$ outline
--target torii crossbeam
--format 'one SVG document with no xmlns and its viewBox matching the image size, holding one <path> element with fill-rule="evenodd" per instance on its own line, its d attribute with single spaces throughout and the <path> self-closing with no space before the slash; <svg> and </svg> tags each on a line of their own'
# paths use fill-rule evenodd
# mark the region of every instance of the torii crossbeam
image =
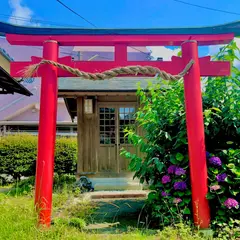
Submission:
<svg viewBox="0 0 240 240">
<path fill-rule="evenodd" d="M 198 28 L 156 29 L 71 29 L 18 27 L 0 22 L 0 33 L 6 33 L 7 40 L 12 44 L 17 45 L 43 46 L 43 59 L 51 60 L 57 62 L 88 72 L 101 72 L 116 67 L 121 67 L 130 65 L 153 66 L 172 74 L 179 74 L 190 60 L 194 60 L 194 64 L 184 78 L 185 99 L 188 141 L 191 179 L 193 211 L 195 224 L 203 228 L 208 228 L 210 221 L 209 205 L 206 196 L 208 191 L 207 180 L 207 172 L 202 103 L 201 87 L 200 76 L 226 76 L 230 74 L 230 63 L 220 61 L 212 62 L 210 57 L 198 58 L 198 46 L 222 44 L 228 44 L 235 36 L 240 34 L 239 27 L 239 23 L 228 24 L 214 27 Z M 54 66 L 44 65 L 39 69 L 38 74 L 42 77 L 38 149 L 35 191 L 35 202 L 39 212 L 39 223 L 49 226 L 51 221 L 52 195 L 54 160 L 54 150 L 56 131 L 57 96 L 58 86 L 58 77 L 67 77 L 72 76 L 70 73 L 59 70 Z M 84 61 L 72 61 L 70 57 L 58 58 L 59 46 L 115 46 L 115 61 L 101 61 L 88 62 Z M 164 62 L 156 61 L 133 61 L 129 62 L 127 58 L 127 46 L 181 46 L 182 50 L 182 57 L 173 57 L 171 61 Z M 11 62 L 11 75 L 15 77 L 21 77 L 20 71 L 30 65 L 40 62 L 41 58 L 32 57 L 32 62 Z"/>
</svg>

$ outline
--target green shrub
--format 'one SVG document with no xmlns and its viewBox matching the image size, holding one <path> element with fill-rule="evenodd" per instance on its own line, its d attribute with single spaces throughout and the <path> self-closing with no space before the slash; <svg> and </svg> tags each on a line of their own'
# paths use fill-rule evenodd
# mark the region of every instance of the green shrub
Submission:
<svg viewBox="0 0 240 240">
<path fill-rule="evenodd" d="M 219 223 L 218 221 L 214 222 L 218 229 L 216 231 L 216 235 L 219 240 L 227 240 L 236 239 L 240 239 L 240 220 L 236 220 L 230 219 L 230 221 L 226 223 Z"/>
<path fill-rule="evenodd" d="M 54 174 L 54 179 L 53 188 L 55 192 L 64 192 L 62 191 L 66 190 L 65 192 L 74 190 L 73 189 L 73 185 L 76 181 L 76 179 L 75 175 L 65 174 L 60 175 L 56 174 Z M 18 181 L 16 181 L 10 190 L 8 194 L 13 195 L 25 195 L 31 193 L 34 188 L 35 182 L 35 178 L 36 177 L 32 176 L 26 179 Z"/>
<path fill-rule="evenodd" d="M 65 218 L 57 218 L 55 219 L 54 220 L 54 225 L 68 225 L 69 224 L 69 220 Z"/>
<path fill-rule="evenodd" d="M 76 176 L 74 175 L 68 174 L 64 174 L 58 175 L 60 174 L 55 174 L 54 177 L 54 190 L 73 190 L 73 185 L 76 181 Z"/>
<path fill-rule="evenodd" d="M 221 165 L 217 167 L 211 164 L 211 154 L 208 158 L 208 166 L 209 188 L 209 192 L 207 195 L 207 199 L 209 199 L 212 218 L 219 224 L 226 223 L 230 221 L 230 219 L 240 219 L 240 166 L 239 168 L 240 160 L 240 149 L 230 149 L 226 150 L 222 150 L 218 155 L 218 156 L 221 161 Z"/>
<path fill-rule="evenodd" d="M 204 237 L 198 232 L 194 232 L 194 231 L 189 225 L 181 223 L 180 223 L 173 226 L 165 227 L 159 234 L 159 239 L 164 240 L 177 240 L 175 239 L 182 240 L 201 240 L 208 239 Z"/>
<path fill-rule="evenodd" d="M 80 201 L 79 201 L 66 207 L 65 211 L 68 213 L 69 217 L 74 218 L 79 218 L 86 219 L 92 214 L 93 214 L 96 208 L 95 204 L 94 204 L 91 202 L 84 200 Z"/>
<path fill-rule="evenodd" d="M 142 154 L 132 154 L 124 149 L 121 154 L 130 159 L 129 169 L 135 172 L 134 177 L 139 178 L 141 183 L 146 182 L 150 185 L 151 191 L 148 196 L 148 202 L 149 212 L 152 218 L 161 225 L 168 225 L 179 222 L 181 218 L 188 219 L 192 218 L 191 186 L 190 181 L 186 123 L 183 82 L 180 81 L 172 83 L 159 81 L 160 84 L 154 86 L 150 85 L 147 92 L 139 89 L 138 94 L 140 100 L 141 106 L 136 115 L 137 123 L 142 127 L 144 134 L 143 136 L 138 135 L 134 129 L 126 129 L 126 136 L 130 142 L 140 149 Z M 220 190 L 211 190 L 207 196 L 210 200 L 212 220 L 218 223 L 227 223 L 231 218 L 236 219 L 240 219 L 240 210 L 239 206 L 240 202 L 240 141 L 240 99 L 239 88 L 240 72 L 236 67 L 232 66 L 233 76 L 221 78 L 207 78 L 204 82 L 203 100 L 206 147 L 208 152 L 213 156 L 220 157 L 221 165 L 217 166 L 213 166 L 209 157 L 208 160 L 209 188 L 213 189 L 213 185 L 220 185 Z M 234 60 L 238 58 L 235 54 L 239 54 L 239 50 L 234 42 L 232 42 L 218 54 L 217 58 L 223 60 L 230 60 L 233 65 Z M 221 182 L 217 182 L 217 175 L 225 173 L 228 176 Z M 225 201 L 229 198 L 234 199 L 235 206 L 228 207 Z"/>
<path fill-rule="evenodd" d="M 76 138 L 72 138 L 60 137 L 62 138 L 57 138 L 56 144 L 55 155 L 55 163 L 54 172 L 60 174 L 58 175 L 65 174 L 74 174 L 76 173 L 77 153 L 77 140 Z"/>
<path fill-rule="evenodd" d="M 71 218 L 69 222 L 69 225 L 77 228 L 82 229 L 86 227 L 86 223 L 84 219 L 80 218 Z"/>
<path fill-rule="evenodd" d="M 12 178 L 13 177 L 6 174 L 0 174 L 0 186 L 7 186 L 11 184 L 12 182 L 13 184 L 14 179 Z"/>
<path fill-rule="evenodd" d="M 6 174 L 11 175 L 14 179 L 19 180 L 21 176 L 30 176 L 34 175 L 35 171 L 35 163 L 37 151 L 37 137 L 29 135 L 24 135 L 18 134 L 20 135 L 12 135 L 0 138 L 0 172 Z"/>
<path fill-rule="evenodd" d="M 0 137 L 0 174 L 6 174 L 11 175 L 15 180 L 19 180 L 23 176 L 27 177 L 35 175 L 37 152 L 37 137 L 35 136 L 24 134 L 15 134 L 17 135 L 12 135 Z M 54 171 L 59 174 L 73 174 L 76 172 L 77 154 L 77 142 L 76 138 L 71 138 L 59 137 L 56 141 L 55 160 L 55 164 Z"/>
<path fill-rule="evenodd" d="M 10 190 L 8 194 L 11 195 L 15 196 L 26 195 L 32 192 L 32 191 L 34 187 L 35 181 L 35 177 L 31 176 L 26 179 L 15 182 L 15 183 Z"/>
</svg>

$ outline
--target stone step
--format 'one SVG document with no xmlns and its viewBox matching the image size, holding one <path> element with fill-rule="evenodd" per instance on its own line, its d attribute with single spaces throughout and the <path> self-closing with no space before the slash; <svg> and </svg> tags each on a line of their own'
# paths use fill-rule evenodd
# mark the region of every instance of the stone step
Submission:
<svg viewBox="0 0 240 240">
<path fill-rule="evenodd" d="M 105 199 L 128 199 L 143 198 L 147 198 L 148 192 L 149 191 L 137 190 L 128 190 L 126 191 L 98 191 L 87 193 L 84 194 L 86 198 L 90 200 Z"/>
</svg>

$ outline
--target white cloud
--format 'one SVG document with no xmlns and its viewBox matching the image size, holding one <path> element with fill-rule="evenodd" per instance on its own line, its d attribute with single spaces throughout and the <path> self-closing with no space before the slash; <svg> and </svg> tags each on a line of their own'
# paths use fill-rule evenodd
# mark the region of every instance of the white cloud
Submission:
<svg viewBox="0 0 240 240">
<path fill-rule="evenodd" d="M 223 47 L 226 45 L 211 45 L 213 46 L 209 46 L 209 55 L 212 56 L 216 55 L 219 51 L 221 47 Z M 239 49 L 240 47 L 240 38 L 234 38 L 234 40 L 236 43 Z M 240 67 L 240 61 L 236 60 L 235 59 L 234 64 L 236 67 Z"/>
<path fill-rule="evenodd" d="M 212 45 L 210 46 L 209 47 L 209 55 L 212 56 L 218 53 L 220 48 L 226 45 Z M 234 38 L 234 40 L 239 48 L 240 48 L 240 38 Z"/>
<path fill-rule="evenodd" d="M 10 19 L 9 17 L 9 22 L 13 24 L 22 25 L 31 25 L 38 26 L 39 24 L 32 21 L 33 11 L 28 7 L 23 5 L 23 1 L 21 0 L 9 0 L 9 4 L 12 10 L 12 13 Z"/>
<path fill-rule="evenodd" d="M 151 52 L 151 56 L 156 60 L 158 58 L 163 58 L 164 61 L 168 61 L 171 60 L 172 55 L 173 56 L 177 56 L 177 55 L 180 50 L 178 49 L 173 49 L 167 48 L 163 46 L 153 46 L 151 47 L 147 47 Z"/>
<path fill-rule="evenodd" d="M 209 55 L 212 56 L 213 56 L 219 52 L 220 48 L 221 48 L 226 45 L 212 45 L 210 46 L 209 47 Z"/>
</svg>

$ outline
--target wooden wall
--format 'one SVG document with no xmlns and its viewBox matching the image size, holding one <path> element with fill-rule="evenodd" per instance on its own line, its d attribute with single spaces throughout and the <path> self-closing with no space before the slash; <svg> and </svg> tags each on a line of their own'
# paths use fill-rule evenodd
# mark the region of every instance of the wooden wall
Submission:
<svg viewBox="0 0 240 240">
<path fill-rule="evenodd" d="M 96 100 L 93 100 L 93 107 L 94 111 L 93 114 L 89 115 L 88 114 L 84 114 L 84 99 L 83 97 L 79 97 L 78 99 L 77 97 L 77 107 L 78 129 L 78 162 L 77 173 L 80 174 L 89 174 L 95 172 L 97 172 L 97 150 L 96 152 L 97 146 L 97 139 L 98 131 L 97 126 L 98 128 L 97 119 L 97 107 Z"/>
<path fill-rule="evenodd" d="M 107 177 L 114 176 L 119 176 L 124 175 L 127 171 L 127 159 L 125 164 L 121 164 L 124 162 L 120 156 L 119 159 L 119 166 L 115 166 L 115 158 L 111 159 L 105 159 L 106 153 L 103 151 L 109 151 L 114 152 L 114 148 L 110 149 L 104 148 L 104 146 L 100 147 L 99 140 L 99 127 L 98 108 L 100 104 L 105 103 L 109 104 L 116 103 L 137 103 L 137 96 L 102 96 L 94 97 L 93 104 L 94 113 L 90 115 L 84 114 L 84 97 L 80 95 L 77 99 L 77 108 L 78 130 L 78 158 L 77 175 L 84 175 L 93 176 L 97 177 L 98 175 Z"/>
</svg>

